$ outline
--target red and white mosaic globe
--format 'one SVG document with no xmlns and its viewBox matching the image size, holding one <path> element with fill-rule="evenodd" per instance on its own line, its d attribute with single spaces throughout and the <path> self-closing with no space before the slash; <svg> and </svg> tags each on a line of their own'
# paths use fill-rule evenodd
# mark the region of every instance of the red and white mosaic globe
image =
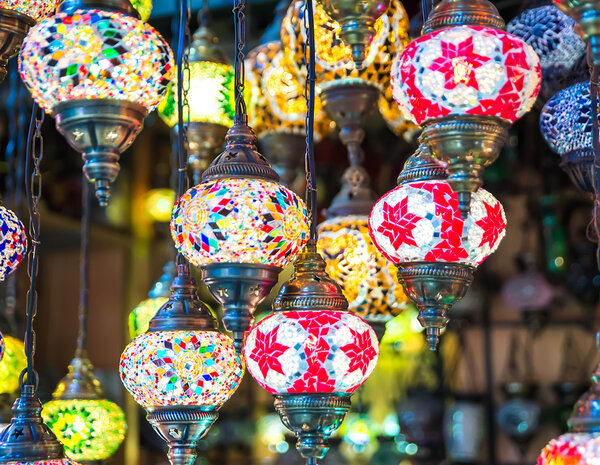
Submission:
<svg viewBox="0 0 600 465">
<path fill-rule="evenodd" d="M 539 92 L 541 81 L 541 71 L 539 59 L 533 48 L 517 37 L 503 31 L 481 26 L 458 26 L 428 33 L 411 42 L 393 62 L 391 80 L 394 98 L 405 117 L 420 125 L 430 120 L 454 115 L 496 116 L 512 123 L 525 114 L 533 105 Z"/>
<path fill-rule="evenodd" d="M 264 319 L 252 328 L 245 341 L 244 353 L 248 370 L 258 383 L 271 394 L 352 393 L 370 376 L 376 365 L 379 354 L 379 348 L 376 335 L 370 326 L 358 316 L 342 311 L 291 311 L 287 312 L 277 312 Z"/>
<path fill-rule="evenodd" d="M 389 192 L 376 202 L 369 217 L 369 232 L 377 248 L 391 261 L 395 264 L 418 261 L 459 263 L 476 266 L 482 262 L 497 249 L 505 234 L 506 218 L 502 205 L 493 195 L 481 188 L 472 195 L 470 215 L 464 220 L 459 210 L 457 195 L 446 181 L 422 181 L 403 184 Z"/>
</svg>

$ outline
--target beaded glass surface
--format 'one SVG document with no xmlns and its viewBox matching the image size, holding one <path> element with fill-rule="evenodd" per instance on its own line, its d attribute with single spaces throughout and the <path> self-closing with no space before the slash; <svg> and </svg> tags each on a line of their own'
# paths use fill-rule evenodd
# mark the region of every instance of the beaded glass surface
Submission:
<svg viewBox="0 0 600 465">
<path fill-rule="evenodd" d="M 150 18 L 153 6 L 152 0 L 131 0 L 133 7 L 137 10 L 140 15 L 142 21 L 146 21 Z"/>
<path fill-rule="evenodd" d="M 5 208 L 0 205 L 0 281 L 3 281 L 6 277 L 17 268 L 26 253 L 27 243 L 25 228 L 14 212 Z"/>
<path fill-rule="evenodd" d="M 151 111 L 159 104 L 173 75 L 173 56 L 169 46 L 157 31 L 146 23 L 124 14 L 97 10 L 77 10 L 71 15 L 60 13 L 39 23 L 30 29 L 21 49 L 19 63 L 21 77 L 37 103 L 47 111 L 51 113 L 56 105 L 63 102 L 80 99 L 114 99 L 135 102 Z"/>
<path fill-rule="evenodd" d="M 130 338 L 133 339 L 144 333 L 148 330 L 150 320 L 154 317 L 160 308 L 168 301 L 168 297 L 158 297 L 156 298 L 149 298 L 142 301 L 131 311 L 128 317 L 128 325 Z"/>
<path fill-rule="evenodd" d="M 411 42 L 394 61 L 391 76 L 391 81 L 394 97 L 405 117 L 420 125 L 430 120 L 453 115 L 473 115 L 494 116 L 513 122 L 527 112 L 536 100 L 541 85 L 541 71 L 539 59 L 533 49 L 519 38 L 500 30 L 477 26 L 458 26 L 428 33 Z"/>
<path fill-rule="evenodd" d="M 406 11 L 399 0 L 391 0 L 389 8 L 375 23 L 375 36 L 366 49 L 366 57 L 361 68 L 357 67 L 352 59 L 350 47 L 340 38 L 341 26 L 327 15 L 321 5 L 314 1 L 316 59 L 315 68 L 317 76 L 317 86 L 321 90 L 341 84 L 354 83 L 366 83 L 382 89 L 389 83 L 389 75 L 393 58 L 408 42 L 408 32 L 409 25 Z M 307 29 L 305 25 L 305 0 L 293 0 L 283 21 L 281 31 L 281 38 L 288 63 L 303 80 L 306 75 L 306 62 L 304 52 L 307 36 Z"/>
<path fill-rule="evenodd" d="M 597 465 L 600 454 L 600 435 L 591 433 L 567 433 L 560 436 L 556 439 L 552 439 L 546 446 L 538 457 L 537 465 Z"/>
<path fill-rule="evenodd" d="M 246 61 L 246 78 L 251 88 L 248 109 L 250 125 L 258 136 L 273 132 L 281 132 L 305 135 L 305 122 L 307 109 L 304 88 L 285 60 L 281 42 L 270 42 L 253 49 L 248 55 Z M 315 99 L 315 140 L 319 140 L 330 132 L 335 126 L 324 111 L 320 97 Z"/>
<path fill-rule="evenodd" d="M 326 271 L 341 287 L 349 303 L 349 310 L 371 322 L 375 321 L 386 322 L 396 316 L 407 306 L 408 300 L 396 278 L 397 269 L 375 248 L 368 231 L 368 218 L 364 216 L 347 216 L 332 218 L 320 224 L 317 247 L 327 264 Z"/>
<path fill-rule="evenodd" d="M 73 460 L 87 462 L 107 459 L 115 453 L 124 439 L 127 427 L 125 414 L 117 404 L 105 399 L 83 400 L 53 400 L 44 404 L 42 414 L 44 421 L 51 429 L 65 448 L 65 454 Z"/>
<path fill-rule="evenodd" d="M 592 121 L 589 83 L 579 83 L 560 91 L 547 102 L 540 115 L 540 126 L 543 137 L 553 151 L 560 155 L 564 155 L 579 150 L 592 149 Z"/>
<path fill-rule="evenodd" d="M 335 311 L 292 311 L 288 312 L 277 312 L 262 320 L 250 330 L 245 342 L 244 349 L 248 370 L 258 383 L 269 392 L 273 394 L 346 393 L 354 392 L 370 375 L 375 367 L 379 353 L 377 338 L 370 326 L 357 316 L 347 312 Z"/>
<path fill-rule="evenodd" d="M 231 338 L 217 332 L 203 331 L 161 331 L 145 333 L 133 340 L 126 348 L 121 357 L 120 366 L 121 378 L 125 386 L 139 404 L 146 408 L 175 405 L 205 406 L 218 407 L 228 400 L 238 387 L 243 375 L 243 364 L 235 352 Z"/>
<path fill-rule="evenodd" d="M 207 123 L 218 124 L 228 127 L 232 126 L 235 113 L 234 80 L 234 70 L 232 65 L 205 61 L 190 62 L 190 73 L 188 97 L 190 110 L 189 121 L 195 123 Z M 158 107 L 159 115 L 169 127 L 173 127 L 178 123 L 177 104 L 177 78 L 175 75 L 165 97 Z"/>
<path fill-rule="evenodd" d="M 0 394 L 13 394 L 19 387 L 19 377 L 22 371 L 26 366 L 26 359 L 23 342 L 11 336 L 4 335 L 4 344 L 5 346 L 4 355 L 0 363 Z"/>
<path fill-rule="evenodd" d="M 577 22 L 553 5 L 549 5 L 536 8 L 525 10 L 507 24 L 507 32 L 518 37 L 531 46 L 540 58 L 540 65 L 543 72 L 551 68 L 560 67 L 571 68 L 586 51 L 585 43 L 574 30 Z"/>
<path fill-rule="evenodd" d="M 497 199 L 484 189 L 480 189 L 472 195 L 470 213 L 465 221 L 458 210 L 458 197 L 446 181 L 426 181 L 408 183 L 395 188 L 379 199 L 373 208 L 369 218 L 369 232 L 377 248 L 394 264 L 417 261 L 461 263 L 476 266 L 482 262 L 496 250 L 505 234 L 506 218 L 503 207 Z"/>
<path fill-rule="evenodd" d="M 171 222 L 171 232 L 176 247 L 191 264 L 201 266 L 211 263 L 257 263 L 282 267 L 291 262 L 301 251 L 308 239 L 308 219 L 305 204 L 296 194 L 278 183 L 253 179 L 239 179 L 231 178 L 205 182 L 188 190 L 179 200 L 174 209 Z"/>
<path fill-rule="evenodd" d="M 38 21 L 54 13 L 56 7 L 59 2 L 58 0 L 0 0 L 0 8 L 9 10 L 13 10 L 30 17 Z"/>
</svg>

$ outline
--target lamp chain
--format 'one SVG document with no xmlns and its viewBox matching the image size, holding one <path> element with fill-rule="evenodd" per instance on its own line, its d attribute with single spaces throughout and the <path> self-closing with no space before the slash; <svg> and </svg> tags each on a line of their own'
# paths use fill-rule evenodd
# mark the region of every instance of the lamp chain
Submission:
<svg viewBox="0 0 600 465">
<path fill-rule="evenodd" d="M 37 293 L 36 286 L 38 271 L 38 265 L 40 238 L 40 219 L 39 204 L 42 192 L 42 178 L 40 168 L 43 156 L 43 138 L 41 132 L 44 119 L 44 111 L 34 102 L 31 117 L 27 141 L 26 160 L 26 170 L 32 162 L 33 169 L 30 177 L 25 176 L 25 188 L 30 219 L 29 224 L 30 247 L 28 255 L 28 274 L 30 281 L 30 287 L 27 293 L 27 300 L 25 342 L 25 352 L 27 360 L 27 366 L 20 375 L 19 382 L 21 387 L 27 385 L 37 387 L 39 378 L 34 368 L 34 359 L 36 340 L 36 335 L 32 325 L 37 312 Z"/>
<path fill-rule="evenodd" d="M 89 245 L 90 237 L 91 213 L 91 197 L 89 191 L 90 184 L 84 176 L 82 179 L 82 207 L 81 230 L 80 269 L 80 283 L 79 322 L 76 357 L 82 358 L 87 356 L 87 337 L 88 319 L 89 297 L 89 267 L 90 249 Z"/>
<path fill-rule="evenodd" d="M 234 6 L 233 10 L 234 16 L 234 23 L 235 45 L 236 52 L 234 61 L 235 75 L 235 103 L 236 107 L 235 112 L 235 124 L 247 124 L 246 106 L 244 99 L 245 73 L 244 61 L 245 57 L 244 51 L 245 47 L 245 16 L 246 0 L 234 0 Z"/>
</svg>

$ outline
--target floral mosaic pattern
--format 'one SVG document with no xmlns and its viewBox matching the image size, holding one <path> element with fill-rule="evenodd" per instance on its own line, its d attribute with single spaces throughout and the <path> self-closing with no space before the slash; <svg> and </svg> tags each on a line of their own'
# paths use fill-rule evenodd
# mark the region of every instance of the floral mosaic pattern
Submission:
<svg viewBox="0 0 600 465">
<path fill-rule="evenodd" d="M 556 439 L 551 440 L 542 451 L 538 458 L 537 465 L 592 465 L 597 463 L 598 457 L 600 457 L 600 435 L 591 433 L 568 433 L 560 436 Z"/>
<path fill-rule="evenodd" d="M 2 281 L 12 272 L 16 269 L 21 262 L 26 252 L 27 242 L 25 228 L 14 212 L 5 208 L 0 206 L 0 281 Z"/>
<path fill-rule="evenodd" d="M 238 387 L 243 375 L 243 363 L 235 353 L 232 339 L 217 332 L 191 331 L 163 331 L 146 333 L 138 337 L 129 344 L 121 356 L 120 369 L 122 382 L 138 403 L 145 408 L 174 405 L 219 406 L 229 399 Z"/>
<path fill-rule="evenodd" d="M 393 58 L 408 42 L 408 32 L 409 26 L 407 14 L 399 0 L 392 0 L 387 10 L 375 23 L 376 34 L 366 50 L 366 57 L 361 68 L 357 68 L 352 59 L 350 48 L 340 37 L 341 26 L 327 15 L 324 9 L 314 0 L 314 5 L 317 85 L 321 90 L 344 83 L 367 83 L 382 89 L 389 83 L 389 75 Z M 304 24 L 305 8 L 305 0 L 293 0 L 283 21 L 281 32 L 281 37 L 288 63 L 295 71 L 298 76 L 306 76 L 306 64 L 303 51 L 307 40 L 307 31 Z"/>
<path fill-rule="evenodd" d="M 295 193 L 277 183 L 252 179 L 236 179 L 232 178 L 205 182 L 188 190 L 179 200 L 173 212 L 171 223 L 171 233 L 176 246 L 189 262 L 196 266 L 201 266 L 211 263 L 231 262 L 236 263 L 259 263 L 282 267 L 298 256 L 308 239 L 308 220 L 305 204 Z"/>
<path fill-rule="evenodd" d="M 155 29 L 141 21 L 123 14 L 97 10 L 78 10 L 70 15 L 60 13 L 39 23 L 30 30 L 21 49 L 19 64 L 21 77 L 37 103 L 50 114 L 58 103 L 79 99 L 112 99 L 136 102 L 151 111 L 159 104 L 173 75 L 173 56 L 169 46 Z"/>
<path fill-rule="evenodd" d="M 563 155 L 581 150 L 592 150 L 592 121 L 590 96 L 588 83 L 579 83 L 560 91 L 547 102 L 540 115 L 540 126 L 542 134 L 551 149 L 559 155 Z"/>
<path fill-rule="evenodd" d="M 262 387 L 273 394 L 324 393 L 352 393 L 369 377 L 376 365 L 379 353 L 377 338 L 371 327 L 360 318 L 348 312 L 334 311 L 313 312 L 309 311 L 291 311 L 289 312 L 277 312 L 264 319 L 249 332 L 244 345 L 244 353 L 249 372 Z"/>
<path fill-rule="evenodd" d="M 0 0 L 0 8 L 10 10 L 14 10 L 30 17 L 38 21 L 52 14 L 55 10 L 59 0 Z"/>
<path fill-rule="evenodd" d="M 53 400 L 43 405 L 42 416 L 44 421 L 51 429 L 65 448 L 65 453 L 69 458 L 79 461 L 89 461 L 106 460 L 115 453 L 124 439 L 127 427 L 124 413 L 119 406 L 109 400 L 99 399 L 95 400 Z"/>
<path fill-rule="evenodd" d="M 394 97 L 405 117 L 420 125 L 430 120 L 451 115 L 481 115 L 494 116 L 513 122 L 527 112 L 536 100 L 541 85 L 541 71 L 539 59 L 533 49 L 519 38 L 505 32 L 485 27 L 459 26 L 432 32 L 422 36 L 409 44 L 403 52 L 395 59 L 392 71 L 391 80 Z"/>
<path fill-rule="evenodd" d="M 470 215 L 464 221 L 458 209 L 458 198 L 447 182 L 439 181 L 410 182 L 400 186 L 385 195 L 375 204 L 369 218 L 369 231 L 375 245 L 394 264 L 417 261 L 461 263 L 476 266 L 482 262 L 497 249 L 505 234 L 506 218 L 503 208 L 499 201 L 483 188 L 472 195 Z"/>
<path fill-rule="evenodd" d="M 349 310 L 370 322 L 376 321 L 386 322 L 399 314 L 406 308 L 408 300 L 397 280 L 395 267 L 375 247 L 368 233 L 368 218 L 364 216 L 344 216 L 330 219 L 320 224 L 317 247 L 327 264 L 326 271 L 341 287 L 349 303 Z"/>
</svg>

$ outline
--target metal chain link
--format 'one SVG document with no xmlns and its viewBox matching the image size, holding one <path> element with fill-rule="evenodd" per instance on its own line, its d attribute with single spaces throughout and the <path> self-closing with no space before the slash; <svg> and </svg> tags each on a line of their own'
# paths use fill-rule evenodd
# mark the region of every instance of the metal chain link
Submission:
<svg viewBox="0 0 600 465">
<path fill-rule="evenodd" d="M 244 62 L 245 56 L 244 52 L 245 46 L 245 16 L 246 0 L 234 0 L 234 6 L 233 10 L 234 16 L 234 29 L 236 50 L 234 62 L 235 74 L 235 103 L 236 107 L 235 116 L 235 123 L 247 123 L 246 107 L 244 99 L 245 81 L 245 69 Z"/>
</svg>

